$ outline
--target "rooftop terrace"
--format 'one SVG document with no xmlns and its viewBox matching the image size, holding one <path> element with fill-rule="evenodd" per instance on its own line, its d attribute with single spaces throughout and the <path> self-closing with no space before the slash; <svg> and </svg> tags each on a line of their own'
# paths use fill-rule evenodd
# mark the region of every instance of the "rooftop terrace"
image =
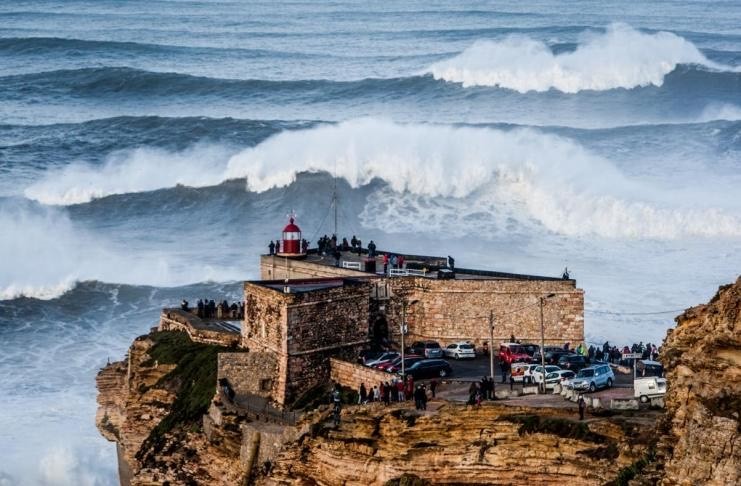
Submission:
<svg viewBox="0 0 741 486">
<path fill-rule="evenodd" d="M 405 254 L 387 251 L 377 251 L 375 258 L 368 258 L 367 250 L 363 250 L 362 256 L 350 251 L 340 251 L 340 266 L 346 270 L 357 271 L 357 276 L 384 275 L 383 260 L 383 254 L 404 256 L 404 268 L 394 269 L 389 264 L 389 276 L 415 276 L 434 279 L 439 278 L 438 270 L 447 269 L 447 258 L 443 257 Z M 455 280 L 491 280 L 495 279 L 518 280 L 551 281 L 564 280 L 560 277 L 553 277 L 521 274 L 455 267 Z M 336 267 L 336 262 L 333 256 L 320 254 L 317 249 L 310 249 L 303 261 L 309 263 L 331 267 Z M 375 261 L 375 271 L 366 271 L 368 260 Z M 282 291 L 283 284 L 279 284 Z M 271 255 L 263 255 L 267 258 Z"/>
</svg>

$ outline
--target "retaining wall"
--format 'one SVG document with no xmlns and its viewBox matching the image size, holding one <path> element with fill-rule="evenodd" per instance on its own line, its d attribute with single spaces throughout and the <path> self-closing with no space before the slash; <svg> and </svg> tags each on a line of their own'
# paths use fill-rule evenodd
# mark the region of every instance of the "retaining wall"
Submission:
<svg viewBox="0 0 741 486">
<path fill-rule="evenodd" d="M 363 382 L 368 390 L 382 382 L 390 381 L 397 375 L 358 364 L 333 358 L 330 358 L 330 365 L 331 369 L 330 374 L 331 380 L 347 387 L 357 390 Z"/>
</svg>

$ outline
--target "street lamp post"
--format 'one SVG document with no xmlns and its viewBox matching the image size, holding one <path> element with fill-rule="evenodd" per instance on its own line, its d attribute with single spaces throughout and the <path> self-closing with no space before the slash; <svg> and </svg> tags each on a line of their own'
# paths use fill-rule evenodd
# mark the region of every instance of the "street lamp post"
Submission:
<svg viewBox="0 0 741 486">
<path fill-rule="evenodd" d="M 401 333 L 401 364 L 402 380 L 406 383 L 405 368 L 405 335 L 407 331 L 406 318 L 406 308 L 407 304 L 406 300 L 402 300 L 402 317 L 400 329 Z M 409 306 L 419 301 L 418 300 L 414 300 L 409 302 Z"/>
<path fill-rule="evenodd" d="M 541 335 L 541 347 L 540 351 L 541 357 L 541 363 L 542 383 L 541 388 L 544 394 L 545 391 L 546 371 L 545 365 L 544 336 L 544 303 L 546 299 L 551 298 L 556 296 L 552 293 L 544 297 L 540 296 L 540 313 Z"/>
<path fill-rule="evenodd" d="M 493 311 L 490 311 L 489 319 L 490 341 L 489 350 L 490 372 L 490 377 L 493 382 L 494 370 L 494 357 L 493 359 L 494 349 L 493 345 L 494 339 L 493 335 L 494 325 L 494 316 Z"/>
</svg>

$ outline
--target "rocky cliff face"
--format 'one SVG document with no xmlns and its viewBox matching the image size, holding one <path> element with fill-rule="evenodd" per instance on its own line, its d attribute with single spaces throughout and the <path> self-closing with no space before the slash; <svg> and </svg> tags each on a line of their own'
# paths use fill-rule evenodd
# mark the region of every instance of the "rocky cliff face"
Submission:
<svg viewBox="0 0 741 486">
<path fill-rule="evenodd" d="M 270 441 L 271 468 L 249 481 L 263 485 L 360 485 L 413 484 L 397 479 L 409 473 L 421 478 L 419 484 L 664 484 L 739 484 L 741 450 L 739 415 L 741 408 L 741 278 L 733 285 L 723 287 L 708 304 L 692 308 L 677 318 L 677 328 L 669 332 L 662 351 L 669 382 L 666 413 L 656 426 L 654 416 L 643 414 L 590 418 L 583 423 L 575 419 L 573 410 L 512 407 L 490 404 L 477 409 L 443 402 L 432 402 L 429 412 L 416 412 L 406 407 L 355 406 L 344 409 L 341 427 L 330 426 L 326 409 L 312 414 L 300 428 L 298 440 L 274 431 L 264 437 L 282 438 Z M 250 455 L 242 422 L 230 416 L 214 395 L 216 354 L 225 348 L 193 344 L 180 333 L 152 333 L 133 342 L 126 362 L 113 363 L 100 372 L 97 423 L 102 434 L 119 445 L 120 456 L 130 468 L 131 476 L 122 478 L 126 484 L 243 484 L 249 464 L 265 462 L 264 451 Z"/>
<path fill-rule="evenodd" d="M 191 343 L 184 333 L 163 332 L 140 337 L 133 342 L 126 361 L 111 363 L 98 373 L 97 381 L 99 406 L 96 421 L 101 434 L 118 445 L 122 484 L 237 484 L 244 474 L 239 464 L 239 448 L 228 447 L 225 440 L 208 440 L 201 429 L 201 417 L 214 395 L 215 385 L 215 370 L 201 373 L 211 360 L 214 367 L 218 347 Z M 206 381 L 206 400 L 201 396 L 204 392 L 198 389 L 199 381 Z"/>
<path fill-rule="evenodd" d="M 741 277 L 735 284 L 722 287 L 710 302 L 690 309 L 677 318 L 677 326 L 667 334 L 661 358 L 666 366 L 669 385 L 666 416 L 661 429 L 662 437 L 659 443 L 659 461 L 663 463 L 662 484 L 739 484 L 739 471 L 741 467 L 741 441 L 739 420 L 741 411 Z"/>
<path fill-rule="evenodd" d="M 261 478 L 258 484 L 382 485 L 410 473 L 433 484 L 555 484 L 596 485 L 615 480 L 621 468 L 629 466 L 645 453 L 650 438 L 640 423 L 619 419 L 594 418 L 580 423 L 572 410 L 554 409 L 530 409 L 487 404 L 479 408 L 444 403 L 439 410 L 420 413 L 409 409 L 389 409 L 376 405 L 353 409 L 344 414 L 340 427 L 319 424 L 280 454 L 270 476 Z"/>
</svg>

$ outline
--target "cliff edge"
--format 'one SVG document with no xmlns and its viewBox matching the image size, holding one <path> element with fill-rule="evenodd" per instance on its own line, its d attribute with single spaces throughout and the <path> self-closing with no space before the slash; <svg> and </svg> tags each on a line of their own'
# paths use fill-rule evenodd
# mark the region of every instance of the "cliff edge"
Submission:
<svg viewBox="0 0 741 486">
<path fill-rule="evenodd" d="M 677 318 L 677 327 L 669 331 L 663 346 L 662 357 L 669 385 L 667 394 L 665 420 L 661 423 L 658 461 L 663 462 L 662 484 L 739 484 L 739 470 L 741 466 L 741 444 L 739 418 L 741 408 L 741 277 L 734 284 L 721 287 L 709 303 L 691 308 Z"/>
</svg>

